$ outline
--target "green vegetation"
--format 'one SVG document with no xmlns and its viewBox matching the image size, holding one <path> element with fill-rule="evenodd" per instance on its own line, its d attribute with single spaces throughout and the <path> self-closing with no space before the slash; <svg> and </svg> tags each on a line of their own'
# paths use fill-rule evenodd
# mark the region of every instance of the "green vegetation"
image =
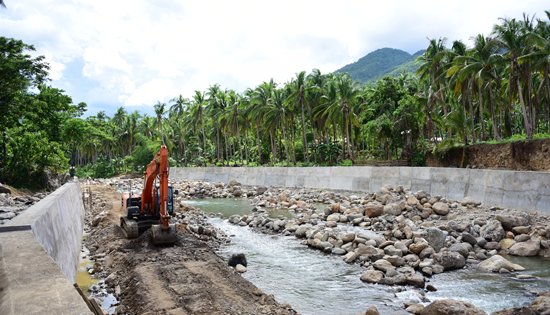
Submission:
<svg viewBox="0 0 550 315">
<path fill-rule="evenodd" d="M 361 83 L 367 83 L 375 81 L 386 76 L 390 76 L 394 77 L 404 72 L 407 73 L 414 73 L 418 67 L 415 61 L 421 51 L 412 55 L 402 50 L 390 48 L 383 48 L 374 51 L 361 58 L 356 62 L 345 66 L 334 73 L 346 73 L 350 75 L 352 79 Z"/>
<path fill-rule="evenodd" d="M 28 185 L 48 171 L 67 171 L 69 161 L 76 164 L 78 176 L 108 176 L 119 173 L 140 171 L 149 161 L 162 141 L 169 147 L 172 165 L 192 166 L 217 165 L 278 165 L 352 165 L 355 161 L 403 159 L 414 165 L 423 165 L 425 152 L 460 145 L 516 139 L 533 139 L 538 134 L 550 134 L 550 12 L 544 21 L 526 16 L 521 20 L 501 18 L 490 36 L 477 35 L 472 48 L 457 40 L 447 49 L 444 39 L 432 39 L 414 63 L 405 63 L 403 67 L 418 67 L 416 74 L 402 73 L 395 77 L 388 76 L 362 87 L 346 73 L 299 72 L 289 83 L 277 84 L 271 79 L 241 93 L 212 84 L 206 91 L 196 91 L 190 99 L 179 95 L 167 103 L 155 103 L 153 116 L 127 111 L 121 106 L 111 118 L 101 112 L 86 118 L 79 118 L 86 108 L 85 104 L 73 105 L 71 99 L 60 90 L 46 86 L 48 66 L 41 57 L 33 58 L 24 53 L 33 47 L 12 39 L 0 38 L 0 131 L 6 132 L 6 153 L 2 158 L 0 181 Z M 397 53 L 394 61 L 412 57 Z"/>
</svg>

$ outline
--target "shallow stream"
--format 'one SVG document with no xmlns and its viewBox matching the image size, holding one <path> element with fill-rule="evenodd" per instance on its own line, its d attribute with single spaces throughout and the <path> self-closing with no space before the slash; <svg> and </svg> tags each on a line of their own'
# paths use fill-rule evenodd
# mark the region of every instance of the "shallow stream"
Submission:
<svg viewBox="0 0 550 315">
<path fill-rule="evenodd" d="M 242 275 L 265 292 L 273 295 L 280 303 L 288 303 L 299 312 L 303 314 L 356 314 L 374 303 L 382 314 L 408 314 L 402 307 L 404 300 L 419 300 L 419 293 L 413 289 L 398 293 L 396 287 L 366 284 L 359 279 L 364 269 L 358 265 L 344 263 L 341 257 L 323 254 L 318 251 L 310 249 L 295 238 L 278 235 L 267 235 L 255 232 L 247 227 L 239 227 L 219 218 L 212 218 L 211 223 L 231 236 L 232 242 L 221 248 L 219 254 L 226 258 L 235 253 L 245 253 L 248 263 L 248 271 Z M 425 294 L 429 300 L 450 298 L 468 301 L 489 313 L 509 307 L 517 307 L 530 303 L 534 297 L 533 292 L 550 291 L 550 259 L 506 257 L 508 259 L 523 266 L 528 269 L 520 274 L 533 276 L 533 279 L 521 280 L 516 279 L 514 274 L 507 275 L 480 273 L 473 270 L 463 270 L 436 275 L 428 280 L 439 290 Z M 222 213 L 225 218 L 231 215 L 249 213 L 252 207 L 247 199 L 205 199 L 185 202 L 210 213 Z M 285 215 L 279 210 L 275 215 Z"/>
</svg>

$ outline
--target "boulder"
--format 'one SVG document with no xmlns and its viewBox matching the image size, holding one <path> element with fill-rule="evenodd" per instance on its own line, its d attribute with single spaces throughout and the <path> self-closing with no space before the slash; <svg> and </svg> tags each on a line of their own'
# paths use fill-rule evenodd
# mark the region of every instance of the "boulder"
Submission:
<svg viewBox="0 0 550 315">
<path fill-rule="evenodd" d="M 332 249 L 331 253 L 334 255 L 344 255 L 348 252 L 346 250 L 339 247 L 336 247 Z"/>
<path fill-rule="evenodd" d="M 497 220 L 491 219 L 493 220 L 488 220 L 486 224 L 481 227 L 480 232 L 480 236 L 489 241 L 499 242 L 501 240 L 505 237 L 505 231 L 501 224 L 501 222 Z"/>
<path fill-rule="evenodd" d="M 441 215 L 443 216 L 448 214 L 449 212 L 449 208 L 448 204 L 441 202 L 436 202 L 436 203 L 432 205 L 432 209 L 436 214 Z"/>
<path fill-rule="evenodd" d="M 240 186 L 241 184 L 237 181 L 233 179 L 230 182 L 229 180 L 228 186 L 231 187 L 236 186 Z"/>
<path fill-rule="evenodd" d="M 526 226 L 530 223 L 527 221 L 529 221 L 527 217 L 520 216 L 502 215 L 497 215 L 496 218 L 501 224 L 503 228 L 507 231 L 509 231 L 518 226 Z"/>
<path fill-rule="evenodd" d="M 519 256 L 536 256 L 540 250 L 540 240 L 536 239 L 531 239 L 531 240 L 514 244 L 513 246 L 509 248 L 509 253 L 510 255 Z"/>
<path fill-rule="evenodd" d="M 390 270 L 394 270 L 395 268 L 390 262 L 384 259 L 379 259 L 374 262 L 373 265 L 376 269 L 386 272 Z"/>
<path fill-rule="evenodd" d="M 305 225 L 301 225 L 296 229 L 294 233 L 297 238 L 302 238 L 306 237 L 306 233 L 310 227 L 310 226 Z"/>
<path fill-rule="evenodd" d="M 419 303 L 417 303 L 407 306 L 405 310 L 409 313 L 412 314 L 419 314 L 424 308 L 424 306 L 423 305 Z"/>
<path fill-rule="evenodd" d="M 531 236 L 527 234 L 521 234 L 519 235 L 518 235 L 514 237 L 514 241 L 519 242 L 517 243 L 521 242 L 525 242 L 531 239 Z"/>
<path fill-rule="evenodd" d="M 238 253 L 240 254 L 232 254 L 230 258 L 229 259 L 228 264 L 229 266 L 236 267 L 237 265 L 241 265 L 245 267 L 247 266 L 247 261 L 245 255 L 242 253 Z"/>
<path fill-rule="evenodd" d="M 462 235 L 462 240 L 468 243 L 473 246 L 477 244 L 477 241 L 475 237 L 469 233 L 465 232 L 463 232 Z"/>
<path fill-rule="evenodd" d="M 414 196 L 410 195 L 412 196 L 408 196 L 406 200 L 407 205 L 411 206 L 415 206 L 415 205 L 419 204 L 419 203 L 418 199 Z"/>
<path fill-rule="evenodd" d="M 397 256 L 401 257 L 403 254 L 403 252 L 399 249 L 397 249 L 394 245 L 390 245 L 384 248 L 384 252 L 388 255 L 393 256 Z"/>
<path fill-rule="evenodd" d="M 394 255 L 390 255 L 392 256 L 384 256 L 384 259 L 390 262 L 392 265 L 397 267 L 402 266 L 405 264 L 405 259 L 402 257 Z"/>
<path fill-rule="evenodd" d="M 235 270 L 240 273 L 243 273 L 247 271 L 247 268 L 244 266 L 240 264 L 238 264 L 235 266 Z"/>
<path fill-rule="evenodd" d="M 332 213 L 334 214 L 330 214 L 326 219 L 326 221 L 332 221 L 336 222 L 339 221 L 340 217 L 340 214 L 338 213 Z"/>
<path fill-rule="evenodd" d="M 371 305 L 365 312 L 360 315 L 380 315 L 379 311 L 378 310 L 375 305 Z"/>
<path fill-rule="evenodd" d="M 416 238 L 414 242 L 415 243 L 410 244 L 409 246 L 409 250 L 413 253 L 418 255 L 423 250 L 429 246 L 428 242 L 423 238 Z"/>
<path fill-rule="evenodd" d="M 495 255 L 479 263 L 478 268 L 483 271 L 490 272 L 497 272 L 503 268 L 509 271 L 522 271 L 526 269 L 518 264 L 515 264 L 507 260 L 503 257 L 499 255 Z"/>
<path fill-rule="evenodd" d="M 454 244 L 449 247 L 449 251 L 456 252 L 460 253 L 460 254 L 466 258 L 468 257 L 469 253 L 469 252 L 473 250 L 472 246 L 468 243 L 457 243 L 459 244 Z"/>
<path fill-rule="evenodd" d="M 447 251 L 443 251 L 433 255 L 434 260 L 440 265 L 443 266 L 444 270 L 448 270 L 459 269 L 465 266 L 466 260 L 464 256 L 457 252 Z"/>
<path fill-rule="evenodd" d="M 423 276 L 415 273 L 416 274 L 410 274 L 406 276 L 406 284 L 409 285 L 419 288 L 423 289 L 425 285 L 425 280 Z"/>
<path fill-rule="evenodd" d="M 499 242 L 499 244 L 501 249 L 505 250 L 511 248 L 516 242 L 515 240 L 507 238 L 503 239 Z"/>
<path fill-rule="evenodd" d="M 355 238 L 355 233 L 346 233 L 341 236 L 341 240 L 345 243 L 352 242 Z"/>
<path fill-rule="evenodd" d="M 512 228 L 512 232 L 517 235 L 520 234 L 529 234 L 531 231 L 531 227 L 529 226 L 517 226 Z"/>
<path fill-rule="evenodd" d="M 11 194 L 11 190 L 7 187 L 0 184 L 0 193 Z"/>
<path fill-rule="evenodd" d="M 402 213 L 403 208 L 401 204 L 390 204 L 384 206 L 383 209 L 384 214 L 398 216 Z"/>
<path fill-rule="evenodd" d="M 445 240 L 448 234 L 448 233 L 438 228 L 428 228 L 425 232 L 425 239 L 432 248 L 437 252 L 439 252 L 445 245 Z"/>
<path fill-rule="evenodd" d="M 541 314 L 546 315 L 550 314 L 550 292 L 546 292 L 539 294 L 539 296 L 532 302 L 531 307 L 537 314 Z"/>
<path fill-rule="evenodd" d="M 384 213 L 384 209 L 383 205 L 379 204 L 367 204 L 365 207 L 364 211 L 364 215 L 370 218 L 377 217 L 383 214 Z"/>
<path fill-rule="evenodd" d="M 437 300 L 426 306 L 419 314 L 422 315 L 461 315 L 465 314 L 472 315 L 486 315 L 487 313 L 480 309 L 476 307 L 472 304 L 467 302 L 448 299 L 440 299 L 442 300 Z"/>
<path fill-rule="evenodd" d="M 359 256 L 360 255 L 355 252 L 354 252 L 351 251 L 344 255 L 344 261 L 347 263 L 353 263 Z"/>
<path fill-rule="evenodd" d="M 382 271 L 376 270 L 368 270 L 362 274 L 360 278 L 361 281 L 369 283 L 378 283 L 384 278 L 384 274 Z"/>
<path fill-rule="evenodd" d="M 473 199 L 469 197 L 466 197 L 460 202 L 462 206 L 477 206 L 481 205 L 481 202 L 473 200 Z"/>
<path fill-rule="evenodd" d="M 261 186 L 259 187 L 257 187 L 256 190 L 256 194 L 259 195 L 263 195 L 268 189 L 267 187 Z"/>
</svg>

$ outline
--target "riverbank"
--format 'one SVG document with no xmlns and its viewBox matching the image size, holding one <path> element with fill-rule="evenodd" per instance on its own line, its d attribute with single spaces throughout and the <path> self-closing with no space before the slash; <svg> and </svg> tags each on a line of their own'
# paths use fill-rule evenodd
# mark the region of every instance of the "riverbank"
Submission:
<svg viewBox="0 0 550 315">
<path fill-rule="evenodd" d="M 466 146 L 451 148 L 444 152 L 439 152 L 435 154 L 428 154 L 426 157 L 426 165 L 432 167 L 453 167 L 466 168 L 489 169 L 503 169 L 521 171 L 550 171 L 550 139 L 541 139 L 537 140 L 526 140 L 495 144 L 477 144 Z"/>
<path fill-rule="evenodd" d="M 122 213 L 120 202 L 120 195 L 117 191 L 118 185 L 107 179 L 102 182 L 93 182 L 83 188 L 93 193 L 93 203 L 86 216 L 86 223 L 84 244 L 90 250 L 89 258 L 93 263 L 93 267 L 89 271 L 98 281 L 96 290 L 104 290 L 116 297 L 118 305 L 112 305 L 113 313 L 122 314 L 297 314 L 290 306 L 277 304 L 273 296 L 265 294 L 237 273 L 221 258 L 213 252 L 215 247 L 226 241 L 223 235 L 218 235 L 212 230 L 201 230 L 196 234 L 187 229 L 188 226 L 195 226 L 207 219 L 205 215 L 197 212 L 190 221 L 185 220 L 181 211 L 173 220 L 177 225 L 178 243 L 173 247 L 156 247 L 150 241 L 150 231 L 146 232 L 136 239 L 127 240 L 119 226 L 119 218 Z"/>
</svg>

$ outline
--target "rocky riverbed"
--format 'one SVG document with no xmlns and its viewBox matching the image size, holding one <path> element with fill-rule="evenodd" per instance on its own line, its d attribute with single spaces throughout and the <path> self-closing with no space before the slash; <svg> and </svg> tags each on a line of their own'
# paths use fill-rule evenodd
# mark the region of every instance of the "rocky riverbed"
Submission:
<svg viewBox="0 0 550 315">
<path fill-rule="evenodd" d="M 175 220 L 185 225 L 188 230 L 208 240 L 225 241 L 206 221 L 206 215 L 185 204 L 185 200 L 204 197 L 225 198 L 232 197 L 249 198 L 253 206 L 252 213 L 247 215 L 235 215 L 229 218 L 230 223 L 253 228 L 259 232 L 292 235 L 303 240 L 304 244 L 323 253 L 341 256 L 345 262 L 362 266 L 365 270 L 360 279 L 367 283 L 397 286 L 412 286 L 426 291 L 437 290 L 429 281 L 432 275 L 458 269 L 478 269 L 520 279 L 527 277 L 520 273 L 524 268 L 505 259 L 502 255 L 531 256 L 550 256 L 550 218 L 537 212 L 526 212 L 486 205 L 467 198 L 459 201 L 449 200 L 441 196 L 431 196 L 425 192 L 412 192 L 399 187 L 384 186 L 379 192 L 373 193 L 243 186 L 233 180 L 227 185 L 220 183 L 190 182 L 173 183 L 180 193 L 177 198 L 181 208 Z M 524 307 L 536 311 L 544 310 L 550 302 L 546 292 L 536 292 L 541 295 L 534 300 L 533 305 Z M 267 214 L 269 208 L 285 208 L 294 215 L 290 218 L 271 218 Z M 425 304 L 409 303 L 404 307 L 411 313 L 433 314 Z M 128 190 L 129 183 L 114 183 L 118 187 Z M 441 308 L 454 305 L 452 300 L 446 303 L 438 302 Z M 456 302 L 463 308 L 476 307 L 460 302 Z M 131 187 L 139 189 L 139 182 L 134 182 Z"/>
<path fill-rule="evenodd" d="M 22 212 L 45 197 L 48 193 L 41 192 L 35 193 L 19 191 L 0 184 L 0 226 L 8 222 Z"/>
</svg>

